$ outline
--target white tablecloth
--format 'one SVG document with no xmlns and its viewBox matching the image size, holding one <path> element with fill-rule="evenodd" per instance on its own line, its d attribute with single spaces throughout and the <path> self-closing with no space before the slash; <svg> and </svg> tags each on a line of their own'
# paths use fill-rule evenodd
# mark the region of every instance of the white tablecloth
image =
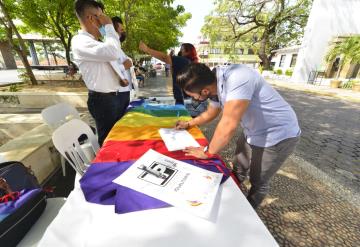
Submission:
<svg viewBox="0 0 360 247">
<path fill-rule="evenodd" d="M 150 210 L 124 214 L 114 214 L 114 206 L 104 206 L 86 202 L 80 188 L 76 186 L 69 196 L 65 204 L 45 233 L 39 245 L 45 247 L 71 246 L 78 247 L 88 246 L 103 247 L 119 246 L 124 247 L 206 247 L 242 246 L 253 247 L 267 247 L 278 246 L 276 242 L 245 198 L 232 179 L 230 177 L 221 187 L 214 213 L 213 222 L 189 214 L 174 207 Z"/>
</svg>

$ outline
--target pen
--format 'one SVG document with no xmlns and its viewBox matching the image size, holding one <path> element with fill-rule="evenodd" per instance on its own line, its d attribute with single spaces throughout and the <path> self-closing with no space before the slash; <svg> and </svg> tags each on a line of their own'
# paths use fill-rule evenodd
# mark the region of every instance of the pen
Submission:
<svg viewBox="0 0 360 247">
<path fill-rule="evenodd" d="M 166 177 L 166 175 L 165 175 L 160 172 L 147 167 L 143 165 L 142 165 L 139 167 L 138 168 L 146 172 L 159 178 L 165 179 Z"/>
</svg>

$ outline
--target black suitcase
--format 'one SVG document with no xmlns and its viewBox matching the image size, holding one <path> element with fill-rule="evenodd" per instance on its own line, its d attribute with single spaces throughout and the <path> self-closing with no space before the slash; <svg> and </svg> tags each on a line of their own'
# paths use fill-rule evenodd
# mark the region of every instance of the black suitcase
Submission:
<svg viewBox="0 0 360 247">
<path fill-rule="evenodd" d="M 46 194 L 41 188 L 36 178 L 32 173 L 30 169 L 26 167 L 20 162 L 6 162 L 0 164 L 0 247 L 9 247 L 16 246 L 22 239 L 41 215 L 46 206 Z"/>
</svg>

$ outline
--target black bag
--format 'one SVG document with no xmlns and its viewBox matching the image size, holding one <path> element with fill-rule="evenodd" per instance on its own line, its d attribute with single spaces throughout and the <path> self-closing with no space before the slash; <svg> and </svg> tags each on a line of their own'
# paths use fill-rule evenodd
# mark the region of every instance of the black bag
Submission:
<svg viewBox="0 0 360 247">
<path fill-rule="evenodd" d="M 41 215 L 46 206 L 46 194 L 41 188 L 36 178 L 32 173 L 30 169 L 26 167 L 20 162 L 6 162 L 0 164 L 0 243 L 1 247 L 9 247 L 16 246 L 22 239 Z"/>
</svg>

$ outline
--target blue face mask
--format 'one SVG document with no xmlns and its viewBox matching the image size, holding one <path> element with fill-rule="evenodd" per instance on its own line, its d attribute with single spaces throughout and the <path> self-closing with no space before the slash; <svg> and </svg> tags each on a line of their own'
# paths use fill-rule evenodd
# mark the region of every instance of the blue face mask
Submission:
<svg viewBox="0 0 360 247">
<path fill-rule="evenodd" d="M 106 35 L 105 27 L 102 25 L 99 29 L 99 31 L 102 37 L 105 37 Z"/>
</svg>

